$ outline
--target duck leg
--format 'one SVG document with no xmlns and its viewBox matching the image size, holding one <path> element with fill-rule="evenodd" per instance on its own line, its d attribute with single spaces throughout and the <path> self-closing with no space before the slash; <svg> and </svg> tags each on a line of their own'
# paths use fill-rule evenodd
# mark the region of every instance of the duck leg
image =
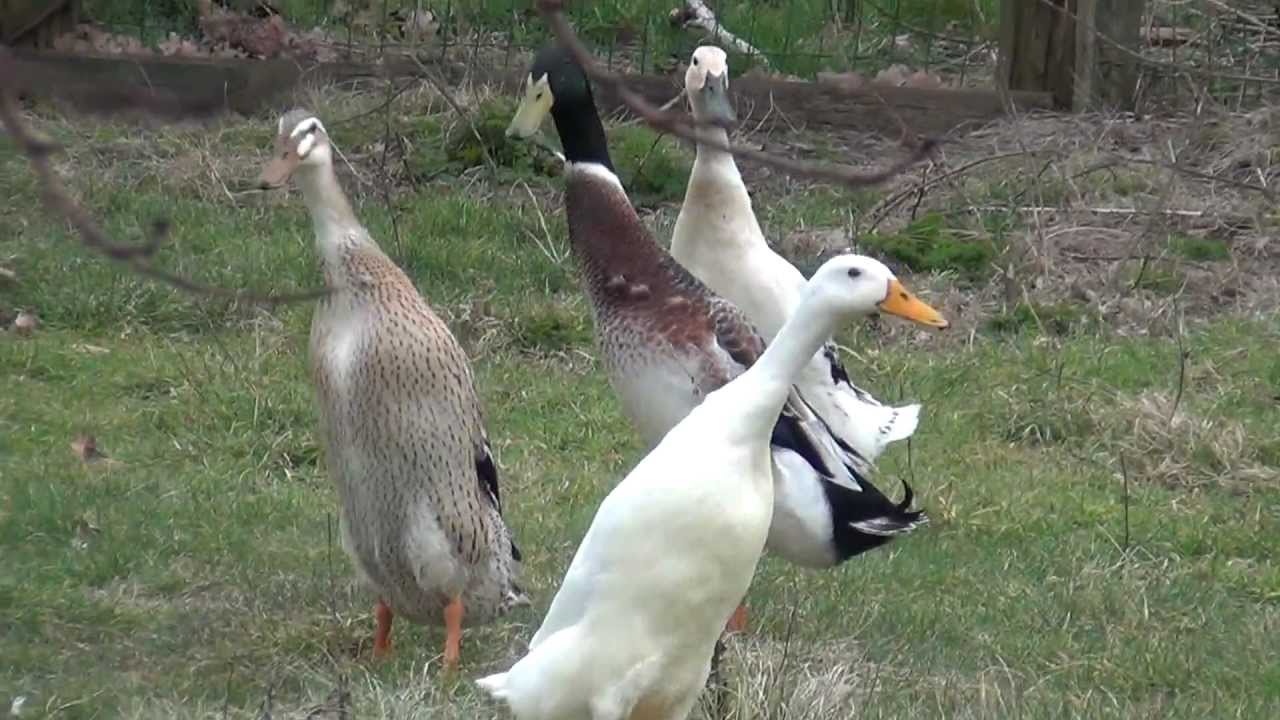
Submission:
<svg viewBox="0 0 1280 720">
<path fill-rule="evenodd" d="M 745 633 L 747 628 L 747 612 L 745 604 L 740 604 L 735 610 L 727 622 L 725 629 L 725 633 L 736 633 L 738 634 Z"/>
<path fill-rule="evenodd" d="M 375 608 L 376 628 L 373 653 L 375 658 L 384 657 L 389 653 L 391 648 L 390 631 L 394 615 L 392 610 L 380 597 Z"/>
<path fill-rule="evenodd" d="M 447 667 L 457 667 L 460 655 L 461 627 L 464 611 L 461 597 L 456 597 L 443 610 L 446 632 L 446 637 L 444 655 L 444 662 Z"/>
</svg>

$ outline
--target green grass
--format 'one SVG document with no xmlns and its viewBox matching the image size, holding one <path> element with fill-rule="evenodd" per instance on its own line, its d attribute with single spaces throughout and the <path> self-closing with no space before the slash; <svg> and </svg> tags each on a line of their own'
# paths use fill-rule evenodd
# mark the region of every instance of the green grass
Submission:
<svg viewBox="0 0 1280 720">
<path fill-rule="evenodd" d="M 333 535 L 334 495 L 319 457 L 305 358 L 310 307 L 296 304 L 269 312 L 191 298 L 134 277 L 89 255 L 40 211 L 29 174 L 8 144 L 0 144 L 0 209 L 14 231 L 0 236 L 0 262 L 18 273 L 18 285 L 0 290 L 0 308 L 34 309 L 44 324 L 31 338 L 0 333 L 0 658 L 0 705 L 25 697 L 23 717 L 278 717 L 302 717 L 337 689 L 347 688 L 359 717 L 476 718 L 498 715 L 465 681 L 506 665 L 529 639 L 601 498 L 643 454 L 595 358 L 591 320 L 569 260 L 559 195 L 514 188 L 509 175 L 445 176 L 399 191 L 394 219 L 376 192 L 343 171 L 362 218 L 451 324 L 473 358 L 512 525 L 525 553 L 534 606 L 466 634 L 460 683 L 438 677 L 439 629 L 397 626 L 397 654 L 385 665 L 369 661 L 370 607 Z M 1280 708 L 1280 424 L 1277 320 L 1223 317 L 1187 326 L 1185 387 L 1172 412 L 1180 360 L 1172 339 L 1119 334 L 1062 306 L 1015 306 L 996 333 L 898 341 L 859 328 L 844 337 L 850 373 L 882 399 L 924 402 L 924 418 L 909 450 L 900 442 L 881 461 L 881 486 L 896 495 L 898 478 L 910 479 L 934 521 L 919 532 L 830 572 L 806 572 L 766 558 L 749 595 L 753 633 L 732 643 L 727 669 L 741 717 L 1154 718 L 1270 717 Z M 232 188 L 248 179 L 269 145 L 269 120 L 192 131 L 54 125 L 85 172 L 71 177 L 76 190 L 120 238 L 137 238 L 154 217 L 170 216 L 175 234 L 160 261 L 209 282 L 285 291 L 318 283 L 309 220 L 296 195 L 228 197 L 206 171 L 213 166 Z M 852 199 L 800 191 L 770 204 L 769 233 L 841 223 Z M 359 133 L 334 126 L 365 178 L 376 169 Z M 80 433 L 92 434 L 110 460 L 84 465 L 70 447 Z M 941 225 L 916 237 L 956 239 Z"/>
<path fill-rule="evenodd" d="M 890 233 L 872 232 L 860 237 L 857 244 L 865 251 L 877 253 L 887 257 L 913 272 L 953 272 L 964 278 L 971 280 L 987 277 L 993 260 L 998 252 L 997 240 L 999 233 L 965 231 L 948 225 L 946 218 L 941 213 L 930 213 L 910 223 L 899 231 Z"/>
<path fill-rule="evenodd" d="M 1000 15 L 997 0 L 884 0 L 875 4 L 826 0 L 731 0 L 714 4 L 716 15 L 725 26 L 760 50 L 775 70 L 810 77 L 819 70 L 877 70 L 897 61 L 934 66 L 948 58 L 957 59 L 955 47 L 944 50 L 934 36 L 970 38 L 973 46 L 994 38 Z M 510 46 L 527 49 L 541 46 L 549 37 L 530 0 L 480 0 L 476 2 L 419 2 L 415 0 L 339 4 L 331 0 L 274 0 L 274 4 L 292 24 L 305 28 L 320 26 L 332 29 L 342 43 L 399 42 L 397 20 L 382 15 L 420 6 L 434 12 L 441 26 L 431 46 L 451 45 L 464 50 L 482 45 L 505 50 Z M 570 3 L 567 12 L 578 31 L 610 64 L 625 59 L 628 67 L 652 72 L 686 60 L 701 39 L 700 34 L 672 26 L 668 18 L 669 6 L 649 0 L 605 0 L 592 3 Z M 138 36 L 151 45 L 166 38 L 169 32 L 195 34 L 197 27 L 196 3 L 182 0 L 85 0 L 85 15 L 117 32 Z M 730 60 L 738 74 L 760 63 L 756 57 L 737 55 Z M 914 38 L 906 45 L 894 44 L 893 38 L 908 35 Z"/>
<path fill-rule="evenodd" d="M 1169 241 L 1170 249 L 1181 257 L 1195 261 L 1221 261 L 1230 259 L 1231 255 L 1229 245 L 1222 239 L 1215 237 L 1204 237 L 1178 234 L 1170 237 Z"/>
</svg>

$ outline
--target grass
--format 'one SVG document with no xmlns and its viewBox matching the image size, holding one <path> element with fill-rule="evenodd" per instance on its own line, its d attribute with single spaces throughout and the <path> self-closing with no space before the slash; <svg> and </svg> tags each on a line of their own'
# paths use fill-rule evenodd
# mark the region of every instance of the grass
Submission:
<svg viewBox="0 0 1280 720">
<path fill-rule="evenodd" d="M 304 717 L 314 709 L 348 702 L 361 717 L 477 718 L 501 716 L 467 680 L 508 665 L 531 635 L 601 498 L 643 454 L 596 360 L 590 315 L 569 260 L 557 181 L 517 161 L 491 175 L 485 163 L 406 171 L 386 202 L 377 180 L 380 137 L 330 122 L 352 167 L 341 170 L 362 218 L 452 326 L 473 359 L 512 524 L 525 554 L 534 607 L 466 633 L 460 679 L 437 674 L 440 629 L 397 626 L 397 652 L 388 664 L 369 661 L 370 607 L 334 537 L 335 499 L 320 458 L 304 361 L 310 307 L 292 304 L 269 312 L 191 298 L 139 279 L 88 255 L 42 212 L 23 161 L 0 141 L 0 209 L 13 231 L 0 237 L 0 264 L 15 271 L 18 282 L 0 288 L 0 311 L 31 309 L 44 323 L 32 336 L 0 333 L 0 533 L 0 707 L 22 697 L 21 717 Z M 921 531 L 830 572 L 805 572 L 766 558 L 750 593 L 752 634 L 731 642 L 726 677 L 734 718 L 1268 717 L 1280 709 L 1280 437 L 1276 315 L 1225 315 L 1187 324 L 1185 368 L 1172 338 L 1121 332 L 1070 304 L 1032 300 L 992 319 L 991 333 L 926 339 L 859 326 L 844 337 L 849 371 L 881 399 L 922 401 L 926 413 L 909 449 L 896 444 L 880 463 L 882 488 L 909 478 L 934 521 Z M 318 283 L 308 216 L 295 195 L 238 194 L 270 147 L 271 118 L 165 131 L 69 123 L 47 115 L 40 125 L 69 145 L 72 187 L 120 239 L 137 239 L 156 216 L 169 216 L 175 232 L 160 261 L 209 282 L 280 291 Z M 847 210 L 875 201 L 800 187 L 770 197 L 762 216 L 771 235 L 843 224 Z M 392 119 L 443 167 L 459 130 L 445 114 L 425 121 L 417 115 Z M 936 258 L 908 283 L 922 289 L 932 273 L 977 298 L 993 269 Z M 972 239 L 928 218 L 903 234 L 919 246 Z M 71 445 L 89 434 L 108 458 L 85 463 Z M 687 151 L 663 139 L 671 166 L 667 181 L 688 163 Z M 350 115 L 339 97 L 313 101 L 337 118 Z M 951 316 L 982 313 L 976 303 L 943 308 Z"/>
<path fill-rule="evenodd" d="M 775 0 L 767 2 L 732 0 L 714 5 L 719 21 L 760 50 L 775 70 L 810 77 L 820 70 L 877 70 L 897 61 L 931 66 L 959 57 L 981 42 L 994 39 L 999 17 L 997 0 L 889 0 L 872 4 L 823 0 Z M 341 4 L 329 0 L 275 0 L 274 4 L 290 22 L 305 29 L 318 26 L 333 29 L 341 42 L 399 42 L 397 19 L 389 16 L 399 10 L 420 7 L 432 10 L 441 25 L 433 44 L 468 48 L 477 46 L 534 48 L 547 41 L 547 33 L 528 0 L 481 0 L 477 2 L 419 2 L 415 0 Z M 614 64 L 615 60 L 643 71 L 654 71 L 688 58 L 701 36 L 670 24 L 667 6 L 647 0 L 606 0 L 588 4 L 569 4 L 568 13 L 581 34 Z M 117 32 L 138 36 L 149 44 L 165 39 L 169 32 L 194 33 L 198 27 L 195 3 L 178 0 L 86 0 L 85 15 Z M 737 55 L 730 61 L 739 72 L 760 64 L 757 57 Z M 939 42 L 938 35 L 973 38 L 971 43 Z M 910 43 L 894 43 L 898 36 L 912 36 Z"/>
</svg>

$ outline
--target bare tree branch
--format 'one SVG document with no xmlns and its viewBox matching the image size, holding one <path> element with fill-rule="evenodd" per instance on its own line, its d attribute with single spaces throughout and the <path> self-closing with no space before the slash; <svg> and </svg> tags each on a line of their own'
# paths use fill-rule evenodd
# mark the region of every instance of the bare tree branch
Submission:
<svg viewBox="0 0 1280 720">
<path fill-rule="evenodd" d="M 698 127 L 711 127 L 711 124 L 689 122 L 682 116 L 661 110 L 649 104 L 642 96 L 628 88 L 623 79 L 601 68 L 578 38 L 563 14 L 563 0 L 539 0 L 538 8 L 559 42 L 572 54 L 591 79 L 610 88 L 630 110 L 655 129 L 719 150 L 731 153 L 738 158 L 756 162 L 796 177 L 841 185 L 850 188 L 861 188 L 882 183 L 929 156 L 939 143 L 934 139 L 924 138 L 910 156 L 885 169 L 867 172 L 845 165 L 820 164 L 790 159 L 732 144 L 698 131 Z"/>
<path fill-rule="evenodd" d="M 49 159 L 59 148 L 56 144 L 36 136 L 23 122 L 17 100 L 19 81 L 13 56 L 6 48 L 0 47 L 0 120 L 18 148 L 27 158 L 39 185 L 43 202 L 49 211 L 66 219 L 75 228 L 83 245 L 92 251 L 127 267 L 135 273 L 191 294 L 231 299 L 252 304 L 269 306 L 315 299 L 328 294 L 328 288 L 291 293 L 265 294 L 252 291 L 207 285 L 158 267 L 150 261 L 169 234 L 168 220 L 160 219 L 153 222 L 146 241 L 135 245 L 119 243 L 111 239 L 88 211 L 73 199 L 55 173 Z"/>
</svg>

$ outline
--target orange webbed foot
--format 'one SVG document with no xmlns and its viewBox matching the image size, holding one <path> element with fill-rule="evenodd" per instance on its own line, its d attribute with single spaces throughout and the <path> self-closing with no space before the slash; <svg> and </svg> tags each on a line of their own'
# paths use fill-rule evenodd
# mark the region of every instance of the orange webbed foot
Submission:
<svg viewBox="0 0 1280 720">
<path fill-rule="evenodd" d="M 375 608 L 376 627 L 373 654 L 374 658 L 384 658 L 391 652 L 390 632 L 394 615 L 390 607 L 380 598 Z"/>
<path fill-rule="evenodd" d="M 726 633 L 742 634 L 746 632 L 747 626 L 747 611 L 745 605 L 739 605 L 730 617 L 725 628 Z"/>
<path fill-rule="evenodd" d="M 443 613 L 445 622 L 446 636 L 443 660 L 446 669 L 456 669 L 460 656 L 460 647 L 464 609 L 460 598 L 454 598 L 445 608 Z"/>
</svg>

